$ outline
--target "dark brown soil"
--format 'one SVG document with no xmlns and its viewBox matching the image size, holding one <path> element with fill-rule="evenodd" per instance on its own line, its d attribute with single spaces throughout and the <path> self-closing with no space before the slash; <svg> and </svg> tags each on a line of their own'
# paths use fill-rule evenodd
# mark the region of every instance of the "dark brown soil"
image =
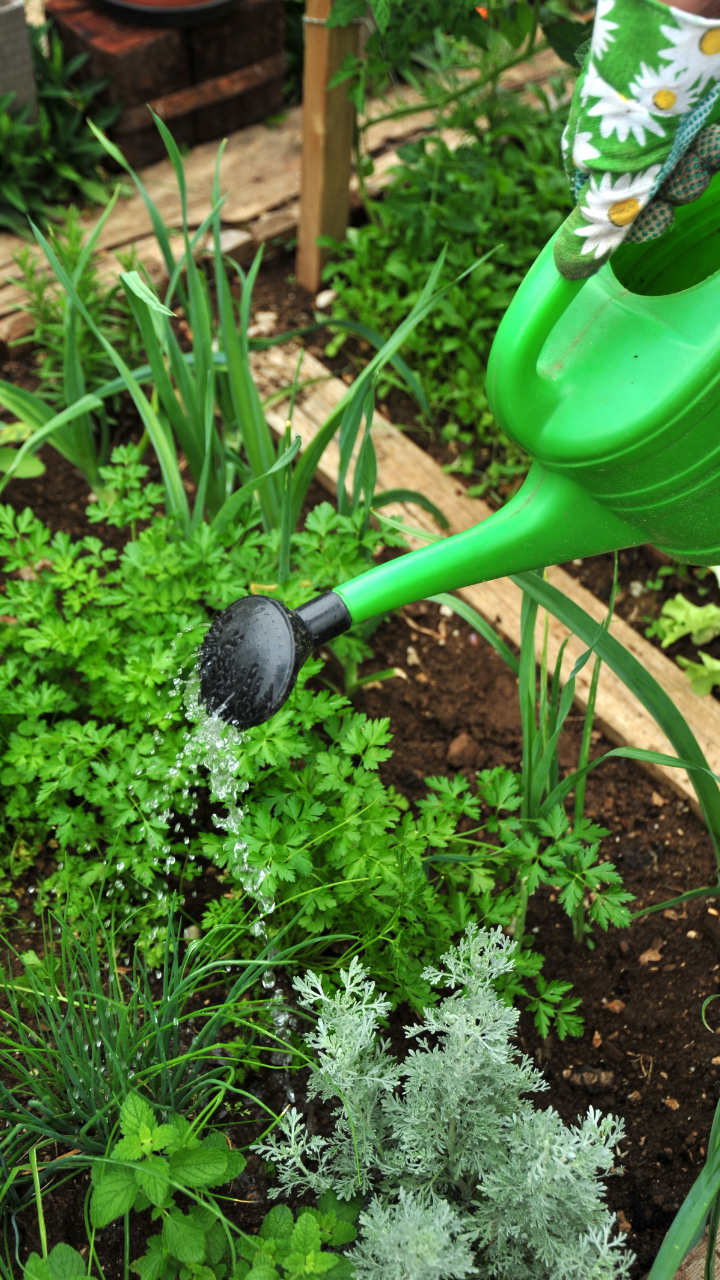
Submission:
<svg viewBox="0 0 720 1280">
<path fill-rule="evenodd" d="M 702 1024 L 702 1000 L 718 991 L 720 980 L 720 901 L 712 897 L 697 899 L 667 916 L 662 913 L 639 920 L 628 930 L 593 931 L 594 951 L 573 944 L 571 925 L 548 885 L 533 898 L 527 922 L 545 959 L 544 975 L 573 981 L 586 1029 L 581 1038 L 541 1040 L 530 1017 L 523 1014 L 521 1043 L 544 1070 L 551 1088 L 546 1098 L 570 1124 L 591 1105 L 624 1117 L 627 1135 L 617 1176 L 608 1181 L 608 1203 L 630 1227 L 628 1242 L 638 1257 L 634 1275 L 645 1274 L 675 1213 L 698 1173 L 720 1089 L 720 1044 Z M 397 665 L 408 675 L 367 691 L 357 701 L 371 716 L 390 715 L 395 754 L 382 768 L 383 776 L 412 798 L 423 794 L 423 777 L 454 772 L 446 763 L 449 746 L 463 732 L 477 743 L 476 769 L 500 764 L 520 768 L 520 728 L 516 680 L 503 661 L 474 636 L 466 624 L 452 618 L 444 646 L 397 618 L 375 634 L 372 670 Z M 602 843 L 637 899 L 634 910 L 717 881 L 715 857 L 705 828 L 671 792 L 655 783 L 633 762 L 612 760 L 589 775 L 586 812 L 611 831 Z M 573 717 L 561 742 L 561 764 L 568 769 L 576 764 L 582 720 Z M 437 634 L 440 619 L 436 606 L 426 605 L 403 611 Z M 593 757 L 612 746 L 597 733 Z M 408 645 L 414 647 L 423 667 L 408 665 Z M 660 958 L 640 961 L 654 947 Z M 711 1026 L 717 1022 L 712 1005 L 707 1012 Z"/>
</svg>

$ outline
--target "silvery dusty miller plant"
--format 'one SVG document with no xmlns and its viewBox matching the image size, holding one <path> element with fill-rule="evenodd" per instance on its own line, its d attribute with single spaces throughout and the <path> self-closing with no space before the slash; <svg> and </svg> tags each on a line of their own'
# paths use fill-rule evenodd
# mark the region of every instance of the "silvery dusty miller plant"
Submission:
<svg viewBox="0 0 720 1280">
<path fill-rule="evenodd" d="M 294 981 L 301 1005 L 317 1015 L 317 1024 L 306 1040 L 318 1061 L 311 1071 L 309 1096 L 338 1101 L 333 1135 L 310 1134 L 295 1108 L 284 1116 L 278 1132 L 256 1146 L 276 1166 L 279 1185 L 274 1195 L 291 1190 L 334 1191 L 341 1199 L 363 1194 L 367 1208 L 360 1216 L 361 1239 L 349 1255 L 361 1280 L 451 1280 L 477 1274 L 509 1280 L 618 1280 L 628 1276 L 633 1257 L 614 1233 L 614 1217 L 603 1204 L 600 1176 L 612 1170 L 612 1150 L 623 1134 L 622 1122 L 591 1109 L 579 1125 L 568 1128 L 553 1109 L 538 1111 L 524 1095 L 547 1088 L 542 1075 L 510 1043 L 519 1014 L 500 999 L 492 984 L 513 967 L 516 945 L 499 930 L 487 931 L 470 924 L 461 942 L 442 958 L 443 969 L 427 968 L 422 975 L 436 987 L 456 989 L 405 1033 L 418 1044 L 400 1065 L 377 1030 L 390 1008 L 356 958 L 340 977 L 340 989 L 328 996 L 314 973 Z"/>
</svg>

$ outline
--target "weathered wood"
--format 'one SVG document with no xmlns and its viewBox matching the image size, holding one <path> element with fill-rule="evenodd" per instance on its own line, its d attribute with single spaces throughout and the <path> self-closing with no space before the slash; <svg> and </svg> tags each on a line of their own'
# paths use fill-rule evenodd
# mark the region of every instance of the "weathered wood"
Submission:
<svg viewBox="0 0 720 1280">
<path fill-rule="evenodd" d="M 675 1274 L 674 1280 L 704 1280 L 705 1257 L 707 1248 L 708 1234 L 706 1230 L 701 1241 L 688 1253 Z M 716 1241 L 714 1265 L 714 1280 L 720 1280 L 720 1250 Z M 643 1280 L 648 1280 L 647 1275 Z"/>
<path fill-rule="evenodd" d="M 450 533 L 459 533 L 491 515 L 490 509 L 482 500 L 470 498 L 456 479 L 442 471 L 433 459 L 378 413 L 372 425 L 378 464 L 377 489 L 410 488 L 424 493 L 443 511 L 450 523 Z M 720 706 L 714 699 L 697 697 L 679 666 L 645 639 L 616 614 L 611 622 L 611 634 L 630 651 L 664 688 L 689 724 L 715 773 L 720 771 Z M 596 723 L 615 745 L 629 745 L 674 755 L 674 750 L 651 716 L 607 666 L 602 666 L 596 706 Z M 305 395 L 300 396 L 292 423 L 305 448 L 347 389 L 343 382 L 329 374 L 321 362 L 306 352 L 300 372 L 301 380 L 324 378 Z M 520 639 L 521 592 L 509 579 L 505 578 L 470 586 L 458 593 L 507 639 L 517 645 Z M 253 368 L 264 395 L 292 383 L 298 351 L 289 346 L 254 354 Z M 547 580 L 599 622 L 606 616 L 603 604 L 558 566 L 547 569 Z M 694 789 L 685 771 L 647 764 L 646 768 L 699 811 Z M 336 489 L 339 461 L 338 443 L 334 440 L 322 458 L 317 478 L 331 491 Z M 438 534 L 431 516 L 417 506 L 399 505 L 385 511 L 402 516 L 410 525 Z M 568 630 L 550 615 L 548 622 L 548 657 L 552 668 Z M 571 636 L 565 651 L 561 675 L 565 681 L 586 647 L 577 637 Z M 583 710 L 587 705 L 592 669 L 592 661 L 576 677 L 576 701 Z M 268 422 L 278 433 L 285 428 L 284 405 L 278 404 L 267 412 Z M 543 627 L 539 622 L 537 634 L 538 657 L 542 646 Z M 410 546 L 424 545 L 418 540 L 408 539 Z"/>
<path fill-rule="evenodd" d="M 325 23 L 332 9 L 332 0 L 306 0 L 301 204 L 296 271 L 298 281 L 313 293 L 318 289 L 327 252 L 317 244 L 318 236 L 344 239 L 349 209 L 349 184 L 351 168 L 354 113 L 345 84 L 329 90 L 327 86 L 348 55 L 357 53 L 359 28 L 354 24 L 344 28 L 328 28 Z"/>
</svg>

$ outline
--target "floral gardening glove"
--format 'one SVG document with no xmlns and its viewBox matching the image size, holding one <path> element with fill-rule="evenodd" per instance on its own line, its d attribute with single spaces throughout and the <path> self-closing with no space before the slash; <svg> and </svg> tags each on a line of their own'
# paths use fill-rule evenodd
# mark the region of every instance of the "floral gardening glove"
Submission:
<svg viewBox="0 0 720 1280">
<path fill-rule="evenodd" d="M 708 19 L 653 0 L 598 0 L 590 49 L 575 91 L 562 143 L 564 163 L 577 205 L 561 228 L 554 245 L 554 259 L 560 273 L 570 280 L 593 275 L 624 240 L 639 242 L 661 235 L 674 220 L 673 206 L 699 198 L 720 165 L 720 124 L 707 124 L 720 98 L 720 19 Z"/>
</svg>

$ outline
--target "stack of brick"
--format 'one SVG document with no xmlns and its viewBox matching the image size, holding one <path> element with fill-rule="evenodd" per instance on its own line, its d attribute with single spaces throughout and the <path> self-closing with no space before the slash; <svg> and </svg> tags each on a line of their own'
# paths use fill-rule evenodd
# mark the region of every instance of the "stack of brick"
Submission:
<svg viewBox="0 0 720 1280">
<path fill-rule="evenodd" d="M 120 20 L 91 5 L 90 0 L 47 0 L 46 15 L 54 20 L 68 58 L 84 52 L 89 55 L 80 75 L 110 80 L 102 99 L 108 103 L 122 103 L 123 110 L 109 134 L 135 168 L 164 157 L 165 148 L 148 110 L 148 104 L 167 123 L 177 142 L 188 147 L 217 138 L 276 113 L 281 109 L 284 66 L 282 0 L 242 0 L 216 18 L 190 28 L 150 27 Z"/>
</svg>

